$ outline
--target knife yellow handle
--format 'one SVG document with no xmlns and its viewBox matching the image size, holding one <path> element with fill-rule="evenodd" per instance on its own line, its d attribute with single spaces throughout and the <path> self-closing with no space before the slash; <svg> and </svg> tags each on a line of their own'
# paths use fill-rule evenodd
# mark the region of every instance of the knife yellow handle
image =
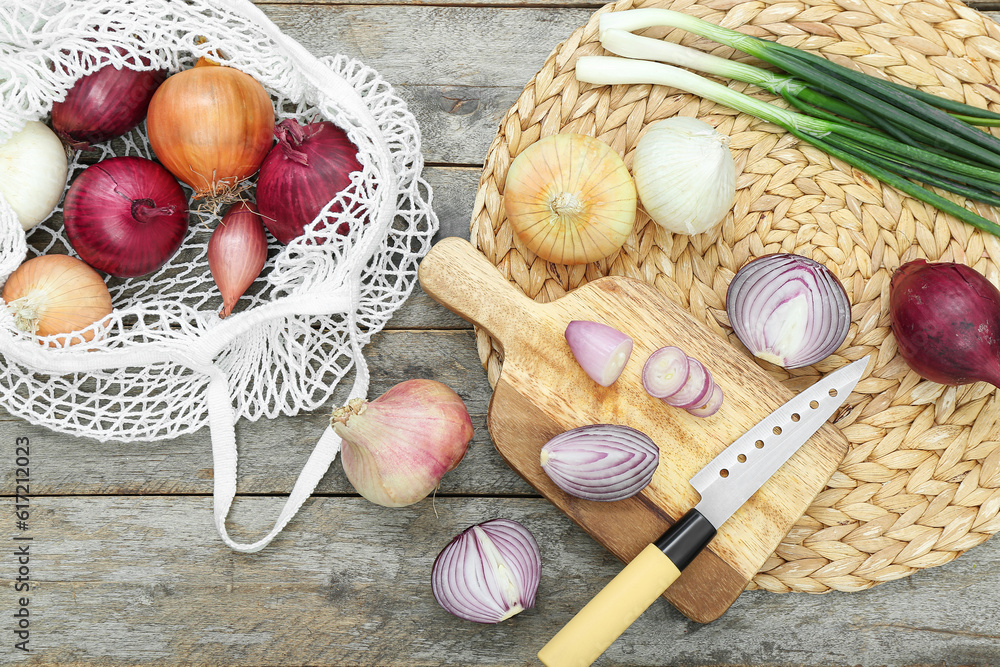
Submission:
<svg viewBox="0 0 1000 667">
<path fill-rule="evenodd" d="M 548 667 L 585 667 L 590 665 L 680 576 L 680 570 L 655 544 L 650 544 L 641 552 L 538 652 L 539 659 Z"/>
<path fill-rule="evenodd" d="M 645 548 L 539 651 L 538 657 L 546 667 L 588 667 L 679 577 L 681 572 L 716 535 L 716 527 L 694 507 L 684 515 L 654 543 Z"/>
</svg>

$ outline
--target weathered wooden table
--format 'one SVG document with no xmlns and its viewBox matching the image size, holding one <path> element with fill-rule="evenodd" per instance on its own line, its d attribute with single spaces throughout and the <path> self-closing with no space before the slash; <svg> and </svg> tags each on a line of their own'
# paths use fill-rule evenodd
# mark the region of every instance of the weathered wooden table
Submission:
<svg viewBox="0 0 1000 667">
<path fill-rule="evenodd" d="M 0 660 L 3 664 L 196 665 L 536 665 L 535 652 L 621 567 L 619 563 L 507 468 L 493 449 L 484 422 L 491 390 L 476 353 L 471 328 L 418 290 L 368 348 L 373 397 L 406 378 L 423 377 L 445 381 L 466 400 L 477 431 L 466 460 L 445 478 L 437 496 L 405 509 L 379 508 L 356 496 L 337 462 L 298 516 L 268 548 L 252 556 L 233 552 L 220 541 L 212 522 L 212 464 L 208 429 L 173 441 L 124 445 L 63 436 L 0 413 L 0 473 L 6 543 L 0 554 Z M 259 5 L 272 20 L 316 55 L 347 53 L 376 68 L 411 106 L 422 127 L 427 171 L 443 236 L 466 236 L 481 163 L 501 117 L 551 50 L 601 5 L 587 0 L 471 0 L 433 5 L 412 1 L 272 0 Z M 993 596 L 1000 587 L 1000 542 L 993 539 L 952 563 L 859 593 L 818 595 L 746 592 L 720 620 L 705 626 L 689 621 L 661 599 L 599 661 L 604 665 L 1000 665 L 1000 626 Z M 431 595 L 430 572 L 436 554 L 459 530 L 495 516 L 517 519 L 538 536 L 544 563 L 537 607 L 494 627 L 459 621 L 441 609 Z M 329 415 L 327 407 L 315 413 L 238 425 L 240 489 L 229 524 L 234 539 L 250 542 L 267 532 Z M 30 440 L 31 498 L 30 541 L 30 593 L 19 592 L 14 517 L 16 441 Z M 30 597 L 29 652 L 16 649 L 19 597 Z"/>
</svg>

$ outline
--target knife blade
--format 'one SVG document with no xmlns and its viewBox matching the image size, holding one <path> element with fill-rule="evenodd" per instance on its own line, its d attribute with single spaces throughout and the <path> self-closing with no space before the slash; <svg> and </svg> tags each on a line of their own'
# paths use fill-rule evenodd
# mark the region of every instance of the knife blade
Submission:
<svg viewBox="0 0 1000 667">
<path fill-rule="evenodd" d="M 868 357 L 864 357 L 824 377 L 771 413 L 728 446 L 689 480 L 701 499 L 658 539 L 643 550 L 537 653 L 539 658 L 546 667 L 585 667 L 592 664 L 679 576 L 681 572 L 712 540 L 720 526 L 740 508 L 840 407 L 860 380 L 868 364 Z"/>
</svg>

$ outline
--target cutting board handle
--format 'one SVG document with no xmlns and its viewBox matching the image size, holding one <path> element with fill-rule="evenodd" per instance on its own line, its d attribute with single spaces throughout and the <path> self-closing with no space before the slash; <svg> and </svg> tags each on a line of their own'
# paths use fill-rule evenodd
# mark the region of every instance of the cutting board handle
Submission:
<svg viewBox="0 0 1000 667">
<path fill-rule="evenodd" d="M 504 278 L 498 269 L 477 249 L 464 239 L 457 237 L 447 237 L 435 244 L 421 262 L 418 269 L 418 278 L 425 292 L 444 306 L 464 319 L 481 326 L 503 345 L 517 329 L 529 325 L 534 302 Z"/>
</svg>

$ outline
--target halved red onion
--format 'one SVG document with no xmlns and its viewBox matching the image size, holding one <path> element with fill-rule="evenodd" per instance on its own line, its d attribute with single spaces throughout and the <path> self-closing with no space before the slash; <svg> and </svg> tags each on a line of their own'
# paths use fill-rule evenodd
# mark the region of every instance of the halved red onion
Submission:
<svg viewBox="0 0 1000 667">
<path fill-rule="evenodd" d="M 680 348 L 673 346 L 666 346 L 654 351 L 648 358 L 643 368 L 642 378 L 643 386 L 647 393 L 656 398 L 663 398 L 679 391 L 684 385 L 688 377 L 688 357 Z"/>
<path fill-rule="evenodd" d="M 737 272 L 727 291 L 726 307 L 731 325 L 739 340 L 757 357 L 787 368 L 796 368 L 816 363 L 833 353 L 845 340 L 851 323 L 851 308 L 846 290 L 834 274 L 822 264 L 800 255 L 780 253 L 760 257 L 747 264 Z"/>
<path fill-rule="evenodd" d="M 659 449 L 649 436 L 629 426 L 610 424 L 596 424 L 571 429 L 552 438 L 541 448 L 540 459 L 542 468 L 557 486 L 568 494 L 588 500 L 603 501 L 615 501 L 633 496 L 648 485 L 658 465 Z"/>
<path fill-rule="evenodd" d="M 714 381 L 710 373 L 701 362 L 688 356 L 688 375 L 685 383 L 680 390 L 671 395 L 662 398 L 663 401 L 672 406 L 685 409 L 699 406 L 703 404 L 710 394 L 714 385 Z"/>
<path fill-rule="evenodd" d="M 567 325 L 565 336 L 571 351 L 582 369 L 596 382 L 606 388 L 616 381 L 621 374 L 631 354 L 633 347 L 632 339 L 620 331 L 606 324 L 584 320 L 574 320 Z"/>
<path fill-rule="evenodd" d="M 529 530 L 516 521 L 505 519 L 494 519 L 470 527 L 454 538 L 439 554 L 432 568 L 432 590 L 435 598 L 446 611 L 462 619 L 485 624 L 498 623 L 526 609 L 533 607 L 540 578 L 541 558 L 537 543 Z"/>
<path fill-rule="evenodd" d="M 686 409 L 692 416 L 703 418 L 712 416 L 720 409 L 724 398 L 722 390 L 718 385 L 713 383 L 712 391 L 707 400 L 702 406 Z"/>
</svg>

